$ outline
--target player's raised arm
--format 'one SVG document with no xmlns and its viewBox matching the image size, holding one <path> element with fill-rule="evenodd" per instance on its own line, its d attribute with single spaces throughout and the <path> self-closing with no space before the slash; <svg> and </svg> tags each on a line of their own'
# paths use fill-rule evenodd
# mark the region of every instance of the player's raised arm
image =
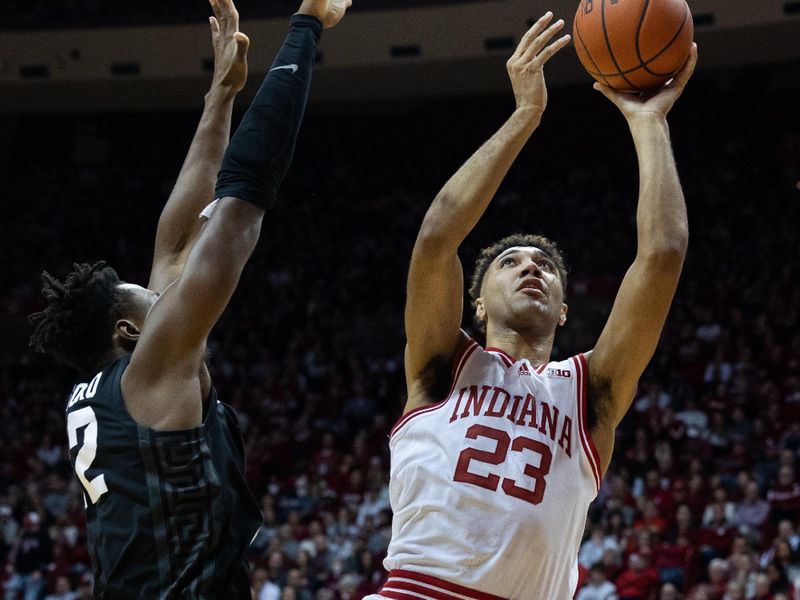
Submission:
<svg viewBox="0 0 800 600">
<path fill-rule="evenodd" d="M 447 371 L 460 342 L 460 327 L 463 305 L 463 273 L 457 254 L 458 248 L 483 214 L 516 157 L 539 124 L 548 101 L 543 71 L 544 64 L 570 40 L 566 35 L 549 44 L 552 38 L 563 26 L 562 19 L 551 24 L 553 16 L 549 11 L 536 22 L 524 36 L 507 65 L 516 100 L 516 110 L 506 122 L 453 176 L 441 190 L 426 213 L 413 250 L 408 280 L 405 319 L 407 342 L 405 362 L 409 398 L 406 410 L 440 399 L 433 395 L 431 382 L 439 365 L 447 365 Z"/>
<path fill-rule="evenodd" d="M 238 30 L 239 16 L 232 0 L 210 0 L 214 13 L 210 20 L 214 53 L 214 71 L 211 87 L 205 97 L 204 109 L 196 132 L 172 192 L 160 216 L 156 237 L 153 261 L 148 289 L 160 293 L 179 276 L 201 228 L 200 212 L 213 198 L 214 187 L 224 152 L 230 138 L 231 116 L 235 96 L 244 86 L 247 76 L 247 60 L 248 38 Z"/>
<path fill-rule="evenodd" d="M 278 190 L 289 167 L 308 98 L 318 42 L 323 28 L 335 25 L 350 4 L 350 0 L 305 0 L 292 19 L 287 37 L 261 87 L 233 137 L 223 159 L 214 195 L 221 200 L 191 251 L 180 277 L 165 290 L 146 318 L 129 366 L 123 376 L 122 385 L 127 407 L 137 422 L 155 429 L 174 429 L 195 427 L 202 419 L 203 383 L 199 376 L 207 337 L 233 294 L 244 266 L 257 242 L 265 210 L 274 204 Z"/>
<path fill-rule="evenodd" d="M 687 64 L 671 83 L 656 93 L 641 97 L 617 92 L 598 83 L 594 86 L 614 103 L 626 118 L 635 143 L 640 173 L 639 196 L 637 215 L 637 254 L 621 285 L 608 320 L 589 358 L 589 398 L 599 419 L 593 435 L 605 469 L 608 465 L 613 449 L 614 430 L 629 409 L 639 379 L 653 355 L 678 283 L 688 245 L 688 223 L 685 203 L 673 155 L 666 118 L 669 111 L 683 90 L 693 72 L 697 58 L 696 45 L 691 51 Z"/>
</svg>

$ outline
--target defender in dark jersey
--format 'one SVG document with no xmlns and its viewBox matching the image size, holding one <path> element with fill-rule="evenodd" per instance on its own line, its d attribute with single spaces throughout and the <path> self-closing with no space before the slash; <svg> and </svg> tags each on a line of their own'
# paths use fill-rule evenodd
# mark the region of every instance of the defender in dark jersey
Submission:
<svg viewBox="0 0 800 600">
<path fill-rule="evenodd" d="M 71 460 L 85 492 L 89 544 L 94 568 L 96 598 L 121 600 L 250 598 L 245 553 L 262 519 L 244 478 L 244 446 L 234 410 L 218 401 L 204 359 L 208 335 L 232 296 L 246 262 L 256 244 L 265 210 L 271 206 L 287 171 L 307 101 L 321 29 L 334 26 L 343 16 L 351 0 L 305 0 L 292 18 L 289 33 L 271 69 L 227 148 L 232 101 L 245 82 L 248 39 L 238 31 L 238 15 L 231 0 L 211 0 L 215 15 L 211 20 L 216 69 L 201 121 L 176 185 L 159 219 L 152 272 L 147 288 L 122 282 L 106 263 L 76 265 L 63 283 L 44 272 L 45 310 L 30 317 L 36 325 L 30 344 L 77 370 L 83 377 L 71 392 L 66 411 Z M 203 212 L 208 222 L 197 217 L 212 197 L 219 199 Z"/>
</svg>

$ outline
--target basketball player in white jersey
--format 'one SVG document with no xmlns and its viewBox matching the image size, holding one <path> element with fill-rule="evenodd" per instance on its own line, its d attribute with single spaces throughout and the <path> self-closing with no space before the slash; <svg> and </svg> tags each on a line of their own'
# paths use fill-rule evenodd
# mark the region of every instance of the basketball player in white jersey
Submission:
<svg viewBox="0 0 800 600">
<path fill-rule="evenodd" d="M 527 32 L 507 65 L 518 106 L 506 123 L 444 186 L 425 216 L 413 252 L 409 273 L 405 319 L 407 342 L 405 357 L 408 397 L 405 413 L 391 432 L 391 500 L 394 513 L 393 535 L 384 564 L 391 573 L 377 596 L 396 600 L 509 598 L 536 600 L 572 599 L 577 583 L 577 555 L 588 509 L 612 456 L 615 429 L 630 406 L 637 382 L 653 354 L 681 273 L 688 240 L 686 209 L 672 153 L 666 117 L 694 70 L 696 47 L 680 74 L 659 92 L 637 98 L 595 85 L 624 114 L 635 142 L 640 172 L 637 255 L 622 283 L 606 326 L 592 350 L 559 362 L 550 362 L 555 330 L 568 319 L 564 296 L 566 273 L 557 245 L 542 236 L 510 236 L 481 253 L 471 289 L 477 321 L 485 328 L 487 344 L 483 349 L 460 329 L 464 278 L 456 250 L 482 215 L 519 151 L 540 123 L 547 99 L 542 65 L 569 42 L 569 35 L 550 42 L 564 24 L 547 13 Z"/>
</svg>

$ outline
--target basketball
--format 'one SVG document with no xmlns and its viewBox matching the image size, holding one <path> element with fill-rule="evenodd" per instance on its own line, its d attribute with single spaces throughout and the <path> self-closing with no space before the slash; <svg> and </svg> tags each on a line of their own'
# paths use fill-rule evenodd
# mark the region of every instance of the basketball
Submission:
<svg viewBox="0 0 800 600">
<path fill-rule="evenodd" d="M 660 87 L 678 72 L 688 58 L 693 38 L 693 22 L 690 10 L 685 0 L 581 0 L 573 23 L 573 39 L 578 56 L 585 69 L 597 81 L 619 91 L 636 92 Z"/>
</svg>

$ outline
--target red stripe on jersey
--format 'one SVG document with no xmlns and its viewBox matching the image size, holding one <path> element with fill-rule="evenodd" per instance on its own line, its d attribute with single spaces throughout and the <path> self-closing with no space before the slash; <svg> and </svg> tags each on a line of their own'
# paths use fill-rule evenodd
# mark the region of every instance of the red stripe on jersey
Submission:
<svg viewBox="0 0 800 600">
<path fill-rule="evenodd" d="M 380 596 L 394 600 L 421 600 L 418 596 L 414 595 L 406 594 L 399 592 L 390 591 L 385 589 L 382 589 L 379 594 Z"/>
<path fill-rule="evenodd" d="M 389 435 L 391 437 L 408 422 L 408 421 L 417 416 L 424 413 L 431 412 L 443 406 L 447 403 L 447 399 L 441 402 L 433 405 L 428 405 L 416 408 L 403 415 L 392 429 Z"/>
<path fill-rule="evenodd" d="M 432 587 L 390 577 L 380 592 L 381 594 L 385 591 L 404 591 L 413 592 L 435 600 L 461 600 L 456 596 Z"/>
<path fill-rule="evenodd" d="M 467 337 L 461 344 L 454 357 L 452 365 L 451 376 L 453 383 L 456 379 L 459 372 L 459 367 L 463 366 L 462 362 L 469 350 L 479 345 L 471 338 Z"/>
<path fill-rule="evenodd" d="M 582 353 L 572 358 L 576 368 L 577 384 L 578 388 L 577 393 L 577 404 L 579 427 L 581 442 L 590 464 L 597 488 L 599 490 L 601 479 L 601 475 L 599 455 L 589 432 L 587 422 L 587 401 L 588 371 L 585 357 Z"/>
<path fill-rule="evenodd" d="M 536 368 L 535 370 L 537 374 L 539 374 L 543 373 L 548 363 L 543 363 L 543 364 Z"/>
<path fill-rule="evenodd" d="M 588 442 L 592 457 L 595 463 L 597 478 L 598 490 L 602 479 L 602 473 L 600 457 L 588 427 L 588 381 L 589 373 L 588 366 L 585 355 L 582 353 L 578 355 L 578 360 L 581 366 L 584 376 L 582 391 L 583 401 L 584 425 L 585 432 Z"/>
<path fill-rule="evenodd" d="M 445 399 L 436 404 L 419 407 L 408 412 L 400 417 L 390 432 L 389 437 L 391 437 L 411 419 L 421 414 L 433 411 L 445 405 L 449 399 L 452 393 L 456 383 L 468 359 L 479 345 L 473 339 L 468 339 L 463 345 L 456 355 L 461 357 L 454 361 L 453 375 L 451 387 Z"/>
<path fill-rule="evenodd" d="M 445 399 L 445 401 L 450 397 L 461 374 L 469 358 L 479 346 L 474 340 L 470 339 L 463 347 L 460 353 L 460 359 L 454 362 L 451 387 Z"/>
<path fill-rule="evenodd" d="M 478 600 L 505 600 L 503 597 L 494 595 L 476 590 L 443 580 L 435 577 L 401 569 L 396 570 L 391 570 L 388 575 L 389 579 L 387 583 L 391 582 L 393 578 L 398 578 L 411 579 L 417 582 L 445 590 L 460 596 L 465 596 L 471 599 Z"/>
<path fill-rule="evenodd" d="M 517 361 L 513 357 L 506 352 L 501 349 L 494 347 L 488 347 L 484 349 L 488 352 L 498 353 L 503 360 L 507 367 L 511 366 Z"/>
</svg>

